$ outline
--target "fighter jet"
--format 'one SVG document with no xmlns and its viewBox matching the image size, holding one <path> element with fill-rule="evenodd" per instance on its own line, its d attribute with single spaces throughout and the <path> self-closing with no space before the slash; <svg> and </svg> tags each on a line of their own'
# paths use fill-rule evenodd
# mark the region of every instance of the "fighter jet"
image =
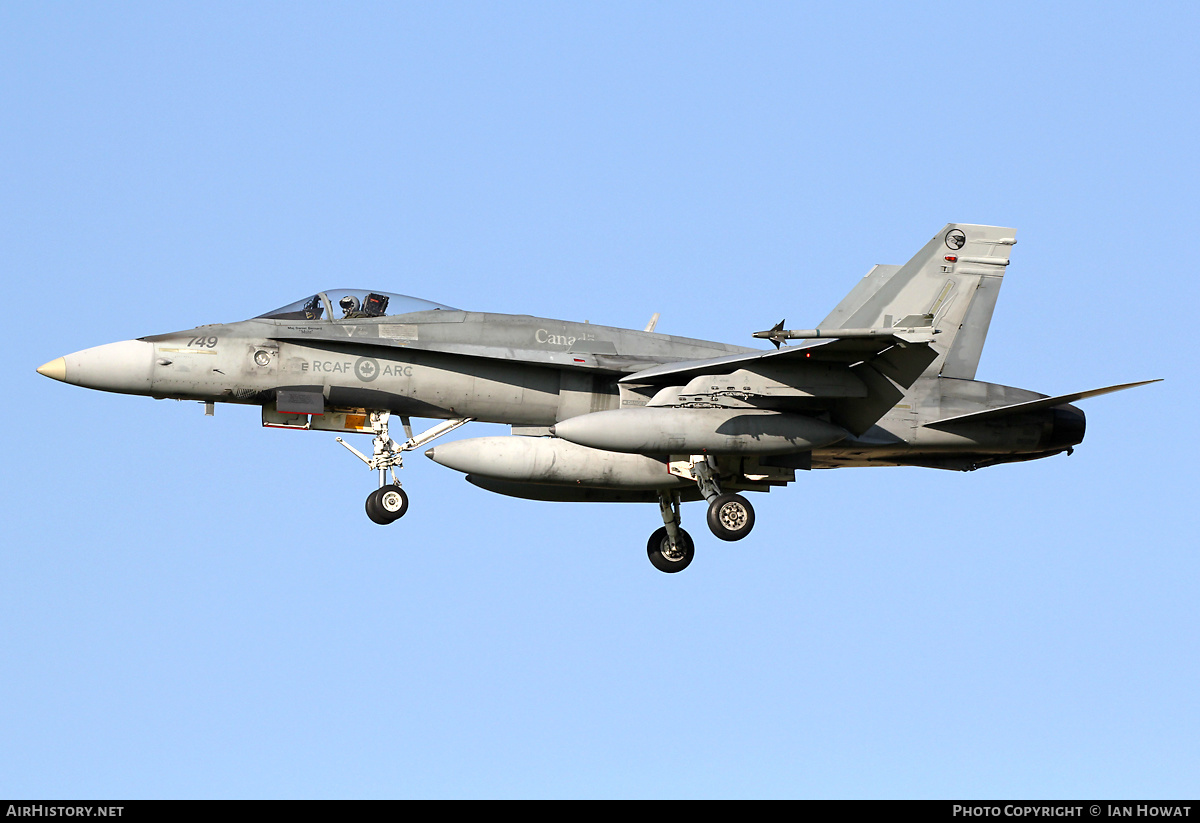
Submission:
<svg viewBox="0 0 1200 823">
<path fill-rule="evenodd" d="M 797 471 L 858 466 L 918 466 L 962 471 L 1068 453 L 1084 439 L 1085 417 L 1073 402 L 1155 381 L 1150 380 L 1052 396 L 974 379 L 1015 236 L 1015 229 L 952 223 L 937 233 L 906 265 L 875 265 L 815 329 L 787 330 L 784 321 L 751 336 L 774 344 L 765 350 L 654 333 L 657 314 L 642 331 L 527 316 L 481 313 L 382 291 L 331 288 L 248 320 L 112 343 L 61 357 L 37 369 L 48 378 L 103 391 L 203 402 L 211 415 L 215 402 L 260 405 L 263 427 L 374 435 L 370 457 L 338 436 L 337 440 L 378 475 L 378 487 L 366 498 L 366 513 L 376 524 L 391 524 L 407 512 L 409 499 L 396 476 L 406 454 L 473 420 L 511 425 L 511 435 L 445 442 L 424 452 L 435 462 L 464 473 L 473 485 L 501 494 L 541 501 L 657 502 L 663 523 L 649 538 L 646 552 L 656 569 L 678 573 L 692 562 L 695 542 L 681 526 L 681 502 L 706 500 L 708 526 L 717 538 L 734 542 L 751 534 L 755 511 L 744 494 L 793 483 Z M 391 438 L 389 424 L 398 416 L 405 432 L 403 443 Z M 441 421 L 414 435 L 412 417 Z"/>
</svg>

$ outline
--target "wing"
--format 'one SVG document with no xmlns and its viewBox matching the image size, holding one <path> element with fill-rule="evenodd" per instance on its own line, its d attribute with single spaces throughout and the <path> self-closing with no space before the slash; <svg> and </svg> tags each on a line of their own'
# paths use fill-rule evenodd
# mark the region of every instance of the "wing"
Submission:
<svg viewBox="0 0 1200 823">
<path fill-rule="evenodd" d="M 877 334 L 852 338 L 837 338 L 838 330 L 829 331 L 830 339 L 808 341 L 802 344 L 774 350 L 747 352 L 700 360 L 663 364 L 644 369 L 622 378 L 620 382 L 659 385 L 693 378 L 703 374 L 725 372 L 760 364 L 765 366 L 786 363 L 790 361 L 800 362 L 849 364 L 876 356 L 894 347 L 904 347 L 913 342 L 923 342 L 928 339 L 925 335 L 893 334 L 881 328 Z"/>
<path fill-rule="evenodd" d="M 672 406 L 764 409 L 814 415 L 828 413 L 830 421 L 858 436 L 867 430 L 902 398 L 905 392 L 939 354 L 916 334 L 894 334 L 882 329 L 879 333 L 855 338 L 818 340 L 799 346 L 652 367 L 621 378 L 622 408 L 641 406 Z"/>
</svg>

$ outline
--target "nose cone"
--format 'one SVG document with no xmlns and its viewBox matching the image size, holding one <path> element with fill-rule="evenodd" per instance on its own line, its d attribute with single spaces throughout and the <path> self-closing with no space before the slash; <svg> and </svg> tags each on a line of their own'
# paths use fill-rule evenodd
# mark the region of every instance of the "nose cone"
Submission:
<svg viewBox="0 0 1200 823">
<path fill-rule="evenodd" d="M 83 350 L 51 361 L 38 368 L 38 372 L 50 378 L 88 388 L 122 393 L 141 394 L 150 392 L 153 358 L 153 344 L 140 340 L 127 340 Z"/>
<path fill-rule="evenodd" d="M 61 357 L 40 366 L 37 370 L 38 373 L 50 378 L 60 381 L 65 381 L 66 377 L 66 370 L 65 359 Z"/>
</svg>

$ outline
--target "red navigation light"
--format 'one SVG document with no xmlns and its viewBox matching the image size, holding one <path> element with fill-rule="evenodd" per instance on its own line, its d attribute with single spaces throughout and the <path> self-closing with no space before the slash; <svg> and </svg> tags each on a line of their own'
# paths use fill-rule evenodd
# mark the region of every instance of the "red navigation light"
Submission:
<svg viewBox="0 0 1200 823">
<path fill-rule="evenodd" d="M 957 262 L 958 259 L 957 256 L 950 255 L 946 255 L 944 259 L 949 262 Z"/>
</svg>

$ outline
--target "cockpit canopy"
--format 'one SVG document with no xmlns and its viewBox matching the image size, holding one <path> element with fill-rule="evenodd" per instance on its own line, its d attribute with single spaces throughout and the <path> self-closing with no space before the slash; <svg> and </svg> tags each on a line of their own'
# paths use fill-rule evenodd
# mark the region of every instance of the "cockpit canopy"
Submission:
<svg viewBox="0 0 1200 823">
<path fill-rule="evenodd" d="M 258 316 L 259 319 L 291 320 L 339 320 L 383 317 L 435 310 L 458 311 L 452 307 L 430 301 L 399 294 L 355 289 L 337 289 L 319 293 Z"/>
</svg>

